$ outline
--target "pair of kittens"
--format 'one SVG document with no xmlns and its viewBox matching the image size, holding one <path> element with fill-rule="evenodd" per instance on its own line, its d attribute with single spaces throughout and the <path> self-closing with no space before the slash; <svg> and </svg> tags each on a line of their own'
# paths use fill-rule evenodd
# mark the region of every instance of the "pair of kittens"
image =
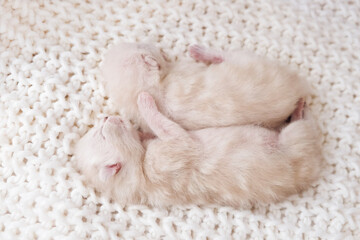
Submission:
<svg viewBox="0 0 360 240">
<path fill-rule="evenodd" d="M 308 111 L 304 109 L 304 99 L 307 94 L 306 83 L 285 68 L 246 52 L 218 52 L 193 45 L 189 50 L 191 56 L 200 62 L 185 62 L 171 63 L 164 52 L 151 45 L 125 43 L 114 47 L 106 56 L 102 67 L 105 83 L 105 88 L 110 98 L 133 120 L 139 124 L 143 132 L 139 131 L 128 119 L 113 116 L 105 118 L 103 122 L 88 131 L 77 144 L 75 153 L 78 167 L 92 185 L 99 191 L 109 196 L 121 204 L 144 204 L 161 207 L 176 204 L 217 204 L 239 207 L 251 204 L 272 202 L 281 200 L 308 187 L 318 176 L 322 159 L 318 131 Z M 290 124 L 284 122 L 291 114 Z"/>
</svg>

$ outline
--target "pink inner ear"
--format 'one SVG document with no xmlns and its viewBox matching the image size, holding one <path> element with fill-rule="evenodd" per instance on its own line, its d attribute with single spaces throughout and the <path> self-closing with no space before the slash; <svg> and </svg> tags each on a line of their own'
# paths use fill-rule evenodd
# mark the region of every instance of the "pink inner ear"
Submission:
<svg viewBox="0 0 360 240">
<path fill-rule="evenodd" d="M 118 173 L 121 169 L 122 166 L 121 163 L 115 163 L 117 164 L 107 165 L 106 168 L 107 168 L 109 173 L 111 174 L 109 175 L 114 175 Z"/>
<path fill-rule="evenodd" d="M 121 163 L 119 162 L 114 164 L 109 165 L 105 165 L 107 166 L 101 168 L 100 171 L 99 176 L 102 181 L 105 182 L 110 178 L 118 173 L 122 167 Z"/>
</svg>

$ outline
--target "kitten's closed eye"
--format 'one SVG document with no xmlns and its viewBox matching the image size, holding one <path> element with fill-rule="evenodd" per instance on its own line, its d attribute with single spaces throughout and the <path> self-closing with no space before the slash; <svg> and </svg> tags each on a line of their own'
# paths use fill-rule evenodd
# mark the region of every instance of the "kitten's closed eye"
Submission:
<svg viewBox="0 0 360 240">
<path fill-rule="evenodd" d="M 106 139 L 103 133 L 103 127 L 102 125 L 99 131 L 100 136 L 105 140 Z"/>
<path fill-rule="evenodd" d="M 94 132 L 92 136 L 94 137 L 92 138 L 97 138 L 95 137 L 99 136 L 103 139 L 105 140 L 105 137 L 102 132 L 103 128 L 103 126 L 102 126 Z"/>
</svg>

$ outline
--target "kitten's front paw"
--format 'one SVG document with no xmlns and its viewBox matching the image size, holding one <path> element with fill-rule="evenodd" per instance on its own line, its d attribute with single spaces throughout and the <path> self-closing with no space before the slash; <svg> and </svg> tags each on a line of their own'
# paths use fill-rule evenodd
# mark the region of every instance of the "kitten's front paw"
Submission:
<svg viewBox="0 0 360 240">
<path fill-rule="evenodd" d="M 138 98 L 137 103 L 140 110 L 148 109 L 152 109 L 157 108 L 156 105 L 154 98 L 147 92 L 141 92 L 138 96 Z"/>
</svg>

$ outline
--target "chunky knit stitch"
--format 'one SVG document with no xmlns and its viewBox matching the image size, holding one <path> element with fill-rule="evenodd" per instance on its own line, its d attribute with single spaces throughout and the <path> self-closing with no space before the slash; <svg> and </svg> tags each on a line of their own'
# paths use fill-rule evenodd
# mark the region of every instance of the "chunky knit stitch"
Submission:
<svg viewBox="0 0 360 240">
<path fill-rule="evenodd" d="M 103 1 L 89 0 L 55 1 L 35 0 L 31 1 L 1 0 L 0 5 L 0 239 L 130 239 L 260 239 L 360 239 L 360 50 L 360 2 L 356 0 L 309 0 L 275 1 L 261 0 L 225 1 L 213 0 L 191 1 L 182 0 L 136 1 Z M 315 113 L 323 133 L 323 146 L 326 162 L 320 179 L 310 189 L 283 202 L 249 210 L 215 206 L 206 207 L 190 206 L 174 207 L 167 209 L 153 209 L 143 206 L 128 206 L 124 208 L 110 201 L 85 185 L 80 174 L 74 169 L 73 145 L 97 120 L 108 114 L 114 113 L 112 104 L 104 92 L 98 67 L 107 48 L 118 41 L 154 42 L 172 56 L 188 57 L 186 50 L 189 44 L 197 43 L 210 47 L 227 50 L 237 48 L 247 49 L 289 65 L 307 78 L 313 91 L 310 106 Z"/>
</svg>

